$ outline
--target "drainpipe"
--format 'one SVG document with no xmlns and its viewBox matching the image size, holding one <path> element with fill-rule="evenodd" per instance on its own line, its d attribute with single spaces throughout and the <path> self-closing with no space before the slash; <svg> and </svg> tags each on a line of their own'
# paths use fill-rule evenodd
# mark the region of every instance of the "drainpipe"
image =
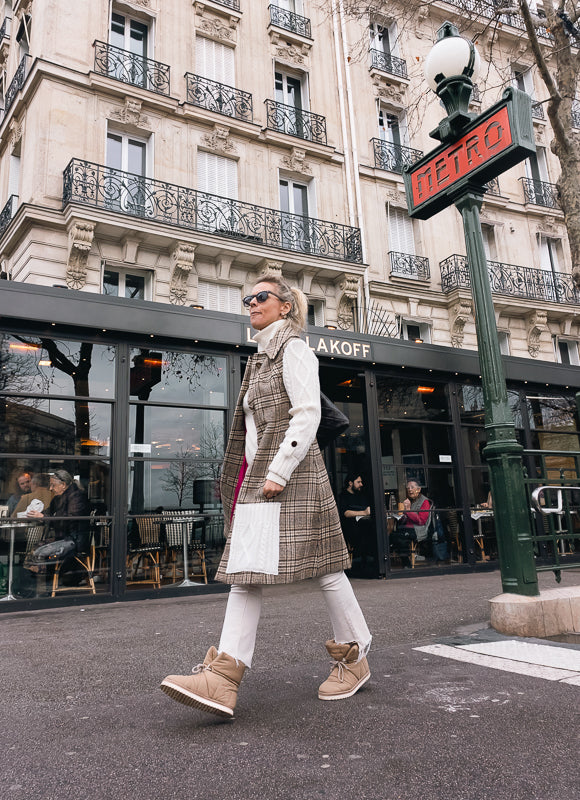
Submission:
<svg viewBox="0 0 580 800">
<path fill-rule="evenodd" d="M 362 210 L 357 142 L 352 95 L 347 47 L 346 27 L 343 6 L 343 0 L 338 0 L 344 67 L 345 71 L 349 126 L 352 149 L 353 171 L 358 224 L 361 234 L 361 247 L 363 262 L 367 262 L 366 251 L 364 221 Z M 370 299 L 368 266 L 365 266 L 363 277 L 365 304 L 367 312 L 370 307 Z"/>
</svg>

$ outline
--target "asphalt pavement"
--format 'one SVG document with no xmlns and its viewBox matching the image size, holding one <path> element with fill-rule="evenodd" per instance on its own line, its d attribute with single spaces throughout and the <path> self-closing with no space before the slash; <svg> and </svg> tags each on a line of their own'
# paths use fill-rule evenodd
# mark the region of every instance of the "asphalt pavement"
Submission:
<svg viewBox="0 0 580 800">
<path fill-rule="evenodd" d="M 0 795 L 4 800 L 148 800 L 193 799 L 214 800 L 315 800 L 322 798 L 392 800 L 575 800 L 580 797 L 580 684 L 555 678 L 494 667 L 486 655 L 472 663 L 435 654 L 433 645 L 442 646 L 441 652 L 473 655 L 472 649 L 502 646 L 509 640 L 488 629 L 488 600 L 501 592 L 499 572 L 353 582 L 375 640 L 369 656 L 372 678 L 352 699 L 324 703 L 317 699 L 317 685 L 328 676 L 330 665 L 323 643 L 332 635 L 316 582 L 267 589 L 253 668 L 244 676 L 234 719 L 225 721 L 171 701 L 157 686 L 166 673 L 188 672 L 219 639 L 226 594 L 5 614 L 0 620 L 3 690 Z M 579 644 L 535 642 L 532 651 L 547 652 L 580 668 Z M 580 572 L 566 572 L 561 585 L 580 585 Z M 540 575 L 541 589 L 556 586 L 552 575 Z"/>
</svg>

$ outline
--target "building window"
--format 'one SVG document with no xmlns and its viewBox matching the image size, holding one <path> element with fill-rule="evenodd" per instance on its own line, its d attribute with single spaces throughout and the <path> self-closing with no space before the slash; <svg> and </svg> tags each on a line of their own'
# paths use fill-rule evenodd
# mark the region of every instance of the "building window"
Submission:
<svg viewBox="0 0 580 800">
<path fill-rule="evenodd" d="M 313 300 L 308 303 L 308 324 L 317 327 L 323 327 L 325 323 L 324 302 L 321 300 Z"/>
<path fill-rule="evenodd" d="M 534 98 L 534 88 L 532 72 L 530 68 L 521 66 L 512 66 L 512 83 L 514 88 L 527 93 L 530 97 Z"/>
<path fill-rule="evenodd" d="M 113 12 L 111 15 L 110 38 L 110 44 L 127 51 L 142 58 L 147 58 L 149 46 L 149 32 L 148 25 L 141 21 L 133 19 L 121 14 Z"/>
<path fill-rule="evenodd" d="M 109 131 L 107 135 L 107 142 L 106 163 L 108 168 L 120 171 L 127 174 L 119 174 L 111 181 L 105 203 L 110 210 L 120 211 L 141 216 L 145 215 L 147 208 L 147 190 L 145 178 L 147 170 L 147 141 L 113 131 Z"/>
<path fill-rule="evenodd" d="M 384 141 L 399 147 L 406 145 L 407 137 L 406 125 L 404 115 L 390 111 L 379 105 L 378 114 L 379 138 Z"/>
<path fill-rule="evenodd" d="M 25 55 L 30 53 L 31 21 L 31 16 L 27 14 L 24 14 L 20 23 L 16 36 L 16 40 L 19 45 L 19 58 L 21 59 Z"/>
<path fill-rule="evenodd" d="M 561 250 L 561 240 L 540 235 L 539 237 L 540 259 L 540 265 L 542 270 L 552 272 L 559 272 L 562 259 Z"/>
<path fill-rule="evenodd" d="M 482 224 L 481 227 L 485 254 L 488 261 L 497 261 L 497 251 L 495 234 L 495 230 L 493 225 Z"/>
<path fill-rule="evenodd" d="M 401 319 L 401 338 L 405 340 L 412 341 L 418 343 L 431 343 L 431 327 L 429 323 L 412 320 Z"/>
<path fill-rule="evenodd" d="M 142 272 L 114 267 L 105 266 L 103 271 L 102 292 L 105 295 L 141 300 L 146 300 L 151 299 L 151 274 L 147 272 Z"/>
<path fill-rule="evenodd" d="M 237 160 L 202 151 L 198 151 L 197 162 L 197 186 L 200 191 L 230 199 L 237 199 L 238 192 L 237 173 Z"/>
<path fill-rule="evenodd" d="M 500 349 L 501 355 L 510 355 L 510 337 L 509 332 L 505 331 L 498 331 L 498 338 Z"/>
<path fill-rule="evenodd" d="M 580 365 L 580 359 L 579 355 L 578 342 L 574 340 L 563 339 L 557 336 L 553 337 L 556 359 L 558 363 L 569 365 Z"/>
<path fill-rule="evenodd" d="M 198 283 L 198 302 L 207 309 L 217 311 L 236 314 L 241 314 L 241 293 L 239 288 L 200 280 Z"/>
<path fill-rule="evenodd" d="M 406 210 L 394 207 L 389 204 L 387 208 L 389 245 L 389 251 L 400 253 L 405 253 L 411 255 L 415 255 L 415 245 L 413 229 L 413 223 Z"/>
<path fill-rule="evenodd" d="M 379 51 L 388 57 L 393 56 L 398 56 L 398 41 L 396 23 L 388 25 L 382 25 L 377 22 L 371 22 L 369 26 L 370 48 Z"/>
<path fill-rule="evenodd" d="M 232 48 L 201 36 L 196 36 L 195 43 L 196 69 L 197 74 L 208 79 L 230 86 L 235 86 L 234 48 Z"/>
</svg>

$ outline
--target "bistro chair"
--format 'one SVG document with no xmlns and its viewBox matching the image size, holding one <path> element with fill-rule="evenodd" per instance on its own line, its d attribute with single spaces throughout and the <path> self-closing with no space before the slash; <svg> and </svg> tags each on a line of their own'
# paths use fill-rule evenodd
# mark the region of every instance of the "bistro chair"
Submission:
<svg viewBox="0 0 580 800">
<path fill-rule="evenodd" d="M 132 576 L 126 580 L 126 584 L 151 583 L 156 589 L 161 587 L 160 560 L 161 553 L 165 550 L 165 546 L 161 539 L 161 517 L 140 516 L 135 518 L 139 536 L 139 542 L 128 542 L 127 563 L 127 574 Z M 141 566 L 143 577 L 137 577 L 139 568 Z"/>
<path fill-rule="evenodd" d="M 95 595 L 94 573 L 96 553 L 95 546 L 94 531 L 91 532 L 89 548 L 87 553 L 78 553 L 71 557 L 87 574 L 86 581 L 87 586 L 59 586 L 62 565 L 71 559 L 68 559 L 55 563 L 52 585 L 52 591 L 51 596 L 54 597 L 57 592 L 72 591 L 90 591 Z"/>
<path fill-rule="evenodd" d="M 186 536 L 188 553 L 198 558 L 199 572 L 192 572 L 191 577 L 201 577 L 207 585 L 207 578 L 205 532 L 203 525 L 203 519 L 199 519 L 200 527 L 196 522 L 182 523 L 179 518 L 190 518 L 196 513 L 192 510 L 180 510 L 176 511 L 163 511 L 168 548 L 172 551 L 173 582 L 176 582 L 176 574 L 178 554 L 183 552 L 183 537 Z M 199 539 L 195 536 L 198 529 L 202 531 Z M 184 580 L 191 576 L 183 574 Z"/>
</svg>

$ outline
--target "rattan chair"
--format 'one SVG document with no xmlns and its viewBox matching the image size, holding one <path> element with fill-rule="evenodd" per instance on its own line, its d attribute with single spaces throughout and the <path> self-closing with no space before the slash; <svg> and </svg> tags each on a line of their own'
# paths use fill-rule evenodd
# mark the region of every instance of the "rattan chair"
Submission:
<svg viewBox="0 0 580 800">
<path fill-rule="evenodd" d="M 172 553 L 172 564 L 173 581 L 176 582 L 176 575 L 178 555 L 183 552 L 183 536 L 187 537 L 188 554 L 197 557 L 199 565 L 199 572 L 191 572 L 191 576 L 204 578 L 204 583 L 208 584 L 205 552 L 206 548 L 205 539 L 205 533 L 203 526 L 199 528 L 202 532 L 200 538 L 195 537 L 199 526 L 194 522 L 185 523 L 179 522 L 180 518 L 191 518 L 195 512 L 188 510 L 181 510 L 177 511 L 163 511 L 167 544 Z M 184 579 L 191 577 L 188 575 L 184 575 Z M 199 519 L 200 526 L 204 520 Z"/>
<path fill-rule="evenodd" d="M 165 545 L 161 538 L 162 517 L 141 516 L 143 517 L 135 517 L 139 535 L 139 543 L 129 542 L 127 556 L 127 576 L 126 584 L 151 584 L 156 588 L 160 588 L 161 584 L 160 561 L 161 554 L 165 549 Z M 137 577 L 139 566 L 143 572 L 143 577 Z"/>
</svg>

